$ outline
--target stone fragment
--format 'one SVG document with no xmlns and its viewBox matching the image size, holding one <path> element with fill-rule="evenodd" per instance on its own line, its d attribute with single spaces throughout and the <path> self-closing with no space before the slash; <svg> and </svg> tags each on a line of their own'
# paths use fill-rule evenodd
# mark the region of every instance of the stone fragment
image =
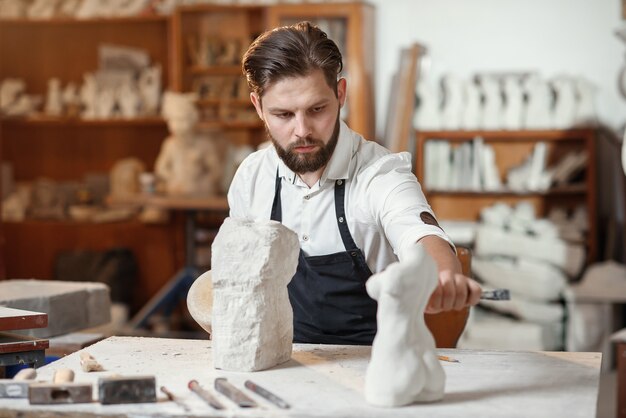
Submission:
<svg viewBox="0 0 626 418">
<path fill-rule="evenodd" d="M 214 368 L 235 371 L 253 371 L 266 369 L 290 360 L 293 336 L 293 313 L 289 300 L 287 286 L 295 273 L 298 264 L 299 244 L 297 234 L 275 221 L 255 222 L 247 220 L 227 218 L 221 228 L 212 245 L 212 272 L 213 294 L 212 329 Z"/>
</svg>

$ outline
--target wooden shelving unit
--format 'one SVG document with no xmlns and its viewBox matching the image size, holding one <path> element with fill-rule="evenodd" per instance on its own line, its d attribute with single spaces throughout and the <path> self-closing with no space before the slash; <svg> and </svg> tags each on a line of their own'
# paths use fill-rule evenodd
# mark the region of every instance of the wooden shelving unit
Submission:
<svg viewBox="0 0 626 418">
<path fill-rule="evenodd" d="M 589 261 L 594 261 L 597 255 L 596 196 L 595 133 L 593 129 L 576 129 L 570 130 L 525 131 L 416 131 L 416 148 L 415 171 L 430 205 L 440 220 L 478 220 L 481 209 L 499 202 L 513 205 L 522 201 L 530 202 L 534 206 L 538 216 L 545 216 L 554 207 L 573 209 L 580 205 L 585 205 L 588 215 L 589 229 L 586 241 Z M 494 148 L 496 165 L 502 180 L 509 169 L 520 164 L 528 157 L 537 142 L 547 142 L 549 165 L 563 157 L 568 152 L 574 150 L 585 150 L 588 154 L 588 164 L 586 168 L 583 182 L 554 187 L 545 191 L 537 192 L 519 192 L 507 190 L 502 191 L 428 190 L 424 185 L 425 166 L 423 160 L 425 143 L 432 140 L 445 140 L 455 146 L 479 137 Z"/>
</svg>

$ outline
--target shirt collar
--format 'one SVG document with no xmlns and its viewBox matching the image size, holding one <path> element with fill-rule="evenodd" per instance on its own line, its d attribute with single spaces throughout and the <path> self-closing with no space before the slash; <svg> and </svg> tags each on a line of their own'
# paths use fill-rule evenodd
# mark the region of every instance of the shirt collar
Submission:
<svg viewBox="0 0 626 418">
<path fill-rule="evenodd" d="M 342 120 L 340 120 L 339 138 L 337 144 L 329 162 L 323 172 L 319 182 L 320 185 L 329 180 L 347 179 L 349 176 L 349 170 L 355 142 L 353 138 L 354 134 Z M 274 152 L 278 161 L 278 175 L 295 185 L 298 180 L 297 175 L 285 165 L 283 161 L 279 158 L 274 148 Z"/>
</svg>

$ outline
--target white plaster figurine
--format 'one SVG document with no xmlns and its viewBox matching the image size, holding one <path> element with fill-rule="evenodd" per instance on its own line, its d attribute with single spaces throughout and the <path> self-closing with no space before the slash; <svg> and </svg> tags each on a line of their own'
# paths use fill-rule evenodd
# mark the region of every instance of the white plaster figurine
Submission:
<svg viewBox="0 0 626 418">
<path fill-rule="evenodd" d="M 64 110 L 63 99 L 60 79 L 53 78 L 48 81 L 48 87 L 45 108 L 45 113 L 48 115 L 57 117 L 62 115 Z"/>
<path fill-rule="evenodd" d="M 503 82 L 503 89 L 505 101 L 505 105 L 503 113 L 503 128 L 509 130 L 520 130 L 522 127 L 522 108 L 524 100 L 523 96 L 523 92 L 520 79 L 516 76 L 506 76 Z"/>
<path fill-rule="evenodd" d="M 163 114 L 167 122 L 171 134 L 163 143 L 155 164 L 155 173 L 165 184 L 165 189 L 168 195 L 197 196 L 206 196 L 216 194 L 219 190 L 222 169 L 220 159 L 213 141 L 217 139 L 198 134 L 195 127 L 200 115 L 194 104 L 195 95 L 168 92 L 164 95 Z"/>
<path fill-rule="evenodd" d="M 551 129 L 553 126 L 553 101 L 552 92 L 548 83 L 543 80 L 536 75 L 531 75 L 523 82 L 524 88 L 527 98 L 523 111 L 523 125 L 525 129 L 534 129 L 538 130 L 545 129 Z"/>
<path fill-rule="evenodd" d="M 287 361 L 291 358 L 293 335 L 293 313 L 288 294 L 287 286 L 297 269 L 299 250 L 297 234 L 276 221 L 257 222 L 241 219 L 227 218 L 221 227 L 212 245 L 212 280 L 213 290 L 212 331 L 214 368 L 235 371 L 254 371 L 267 369 Z M 210 301 L 205 301 L 206 306 L 210 306 Z M 194 310 L 190 305 L 190 312 Z"/>
<path fill-rule="evenodd" d="M 445 373 L 435 350 L 435 340 L 425 324 L 424 313 L 428 300 L 438 282 L 436 264 L 421 245 L 416 245 L 407 251 L 401 261 L 388 266 L 386 270 L 371 277 L 366 284 L 368 294 L 378 302 L 377 322 L 378 330 L 373 343 L 371 359 L 367 369 L 365 383 L 365 399 L 370 404 L 383 407 L 393 407 L 407 405 L 416 402 L 428 402 L 442 399 L 445 385 Z"/>
<path fill-rule="evenodd" d="M 425 131 L 430 130 L 439 130 L 441 127 L 440 96 L 439 89 L 433 86 L 425 80 L 419 80 L 416 86 L 417 104 L 413 121 L 413 125 L 416 129 Z"/>
<path fill-rule="evenodd" d="M 461 120 L 461 128 L 467 130 L 477 130 L 480 128 L 483 116 L 482 115 L 481 93 L 477 84 L 471 80 L 464 80 L 462 86 L 465 106 L 463 106 Z"/>
<path fill-rule="evenodd" d="M 484 96 L 483 111 L 482 128 L 486 130 L 498 130 L 502 128 L 504 105 L 499 81 L 497 78 L 489 76 L 483 76 L 480 81 L 480 85 Z"/>
<path fill-rule="evenodd" d="M 442 82 L 445 98 L 442 113 L 442 128 L 445 130 L 457 130 L 461 127 L 462 123 L 463 110 L 464 106 L 463 83 L 456 75 L 448 74 L 442 77 Z"/>
</svg>

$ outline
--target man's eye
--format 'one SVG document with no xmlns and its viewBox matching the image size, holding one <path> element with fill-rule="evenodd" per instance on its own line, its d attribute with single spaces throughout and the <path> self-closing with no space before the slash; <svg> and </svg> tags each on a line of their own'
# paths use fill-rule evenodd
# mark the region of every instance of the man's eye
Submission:
<svg viewBox="0 0 626 418">
<path fill-rule="evenodd" d="M 314 113 L 318 113 L 321 112 L 324 108 L 324 106 L 320 106 L 312 108 L 312 112 Z"/>
<path fill-rule="evenodd" d="M 291 115 L 291 113 L 287 112 L 283 112 L 285 113 L 279 113 L 275 114 L 275 116 L 282 119 L 286 119 L 290 117 Z"/>
</svg>

